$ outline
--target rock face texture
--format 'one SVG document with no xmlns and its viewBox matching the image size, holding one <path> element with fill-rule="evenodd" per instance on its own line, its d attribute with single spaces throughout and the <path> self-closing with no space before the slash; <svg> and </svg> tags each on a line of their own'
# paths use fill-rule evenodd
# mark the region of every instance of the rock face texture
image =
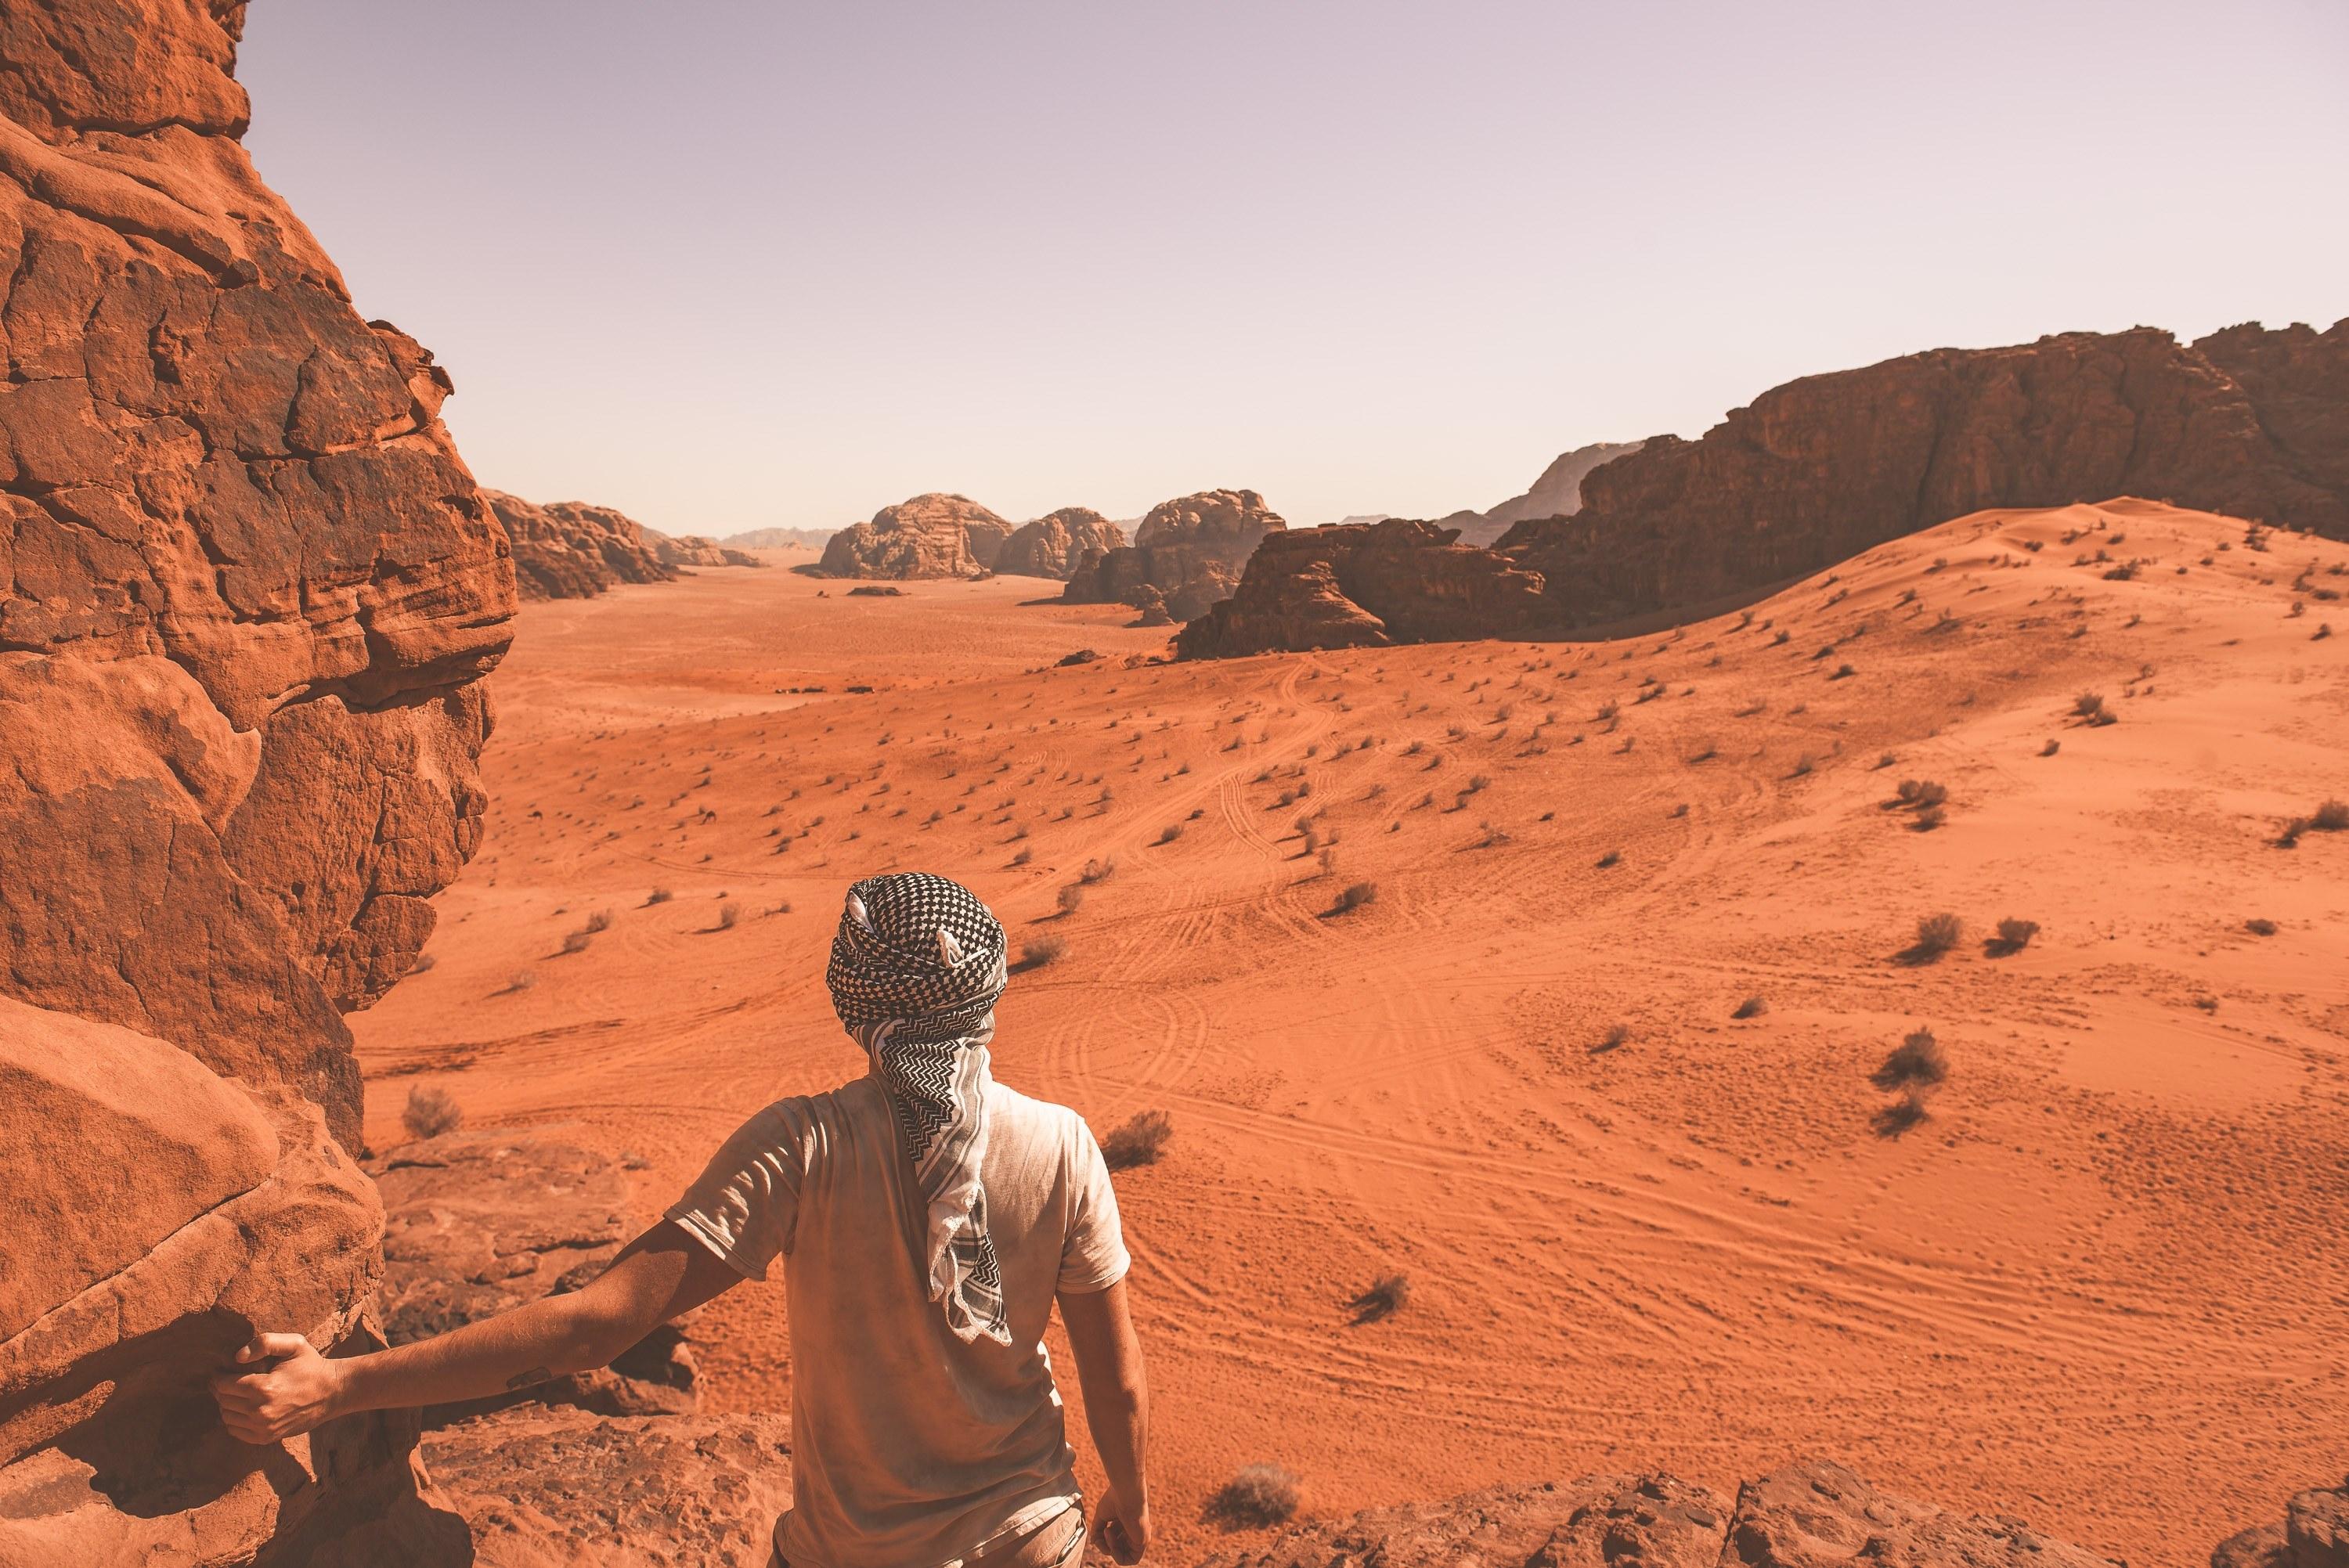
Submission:
<svg viewBox="0 0 2349 1568">
<path fill-rule="evenodd" d="M 826 545 L 835 531 L 829 529 L 813 529 L 789 527 L 769 527 L 732 534 L 719 542 L 722 545 L 743 550 L 790 548 L 807 548 L 820 551 Z"/>
<path fill-rule="evenodd" d="M 383 1275 L 378 1297 L 385 1336 L 392 1346 L 429 1337 L 541 1297 L 580 1288 L 600 1273 L 639 1227 L 630 1217 L 630 1183 L 618 1163 L 606 1156 L 541 1134 L 461 1131 L 400 1146 L 368 1162 L 386 1212 Z M 503 1398 L 425 1411 L 428 1426 L 521 1402 L 571 1405 L 610 1415 L 687 1414 L 696 1408 L 696 1365 L 679 1327 L 666 1325 L 605 1367 L 568 1375 Z"/>
<path fill-rule="evenodd" d="M 2237 326 L 2186 346 L 2158 329 L 2057 335 L 2007 349 L 1936 351 L 1790 383 L 1763 395 L 1695 443 L 1661 436 L 1584 474 L 1578 513 L 1519 521 L 1492 548 L 1543 582 L 1544 624 L 1526 631 L 1513 604 L 1496 609 L 1483 635 L 1559 635 L 1615 621 L 1735 602 L 1898 537 L 1983 508 L 2053 506 L 2130 494 L 2349 538 L 2349 320 L 2324 331 Z M 1315 603 L 1315 624 L 1286 631 L 1270 618 L 1198 644 L 1199 651 L 1226 655 L 1307 646 L 1332 615 L 1317 581 L 1263 590 L 1259 603 Z M 1264 555 L 1260 570 L 1315 575 L 1335 563 L 1309 549 Z M 1365 612 L 1399 625 L 1413 618 L 1388 601 Z"/>
<path fill-rule="evenodd" d="M 1187 624 L 1175 638 L 1182 657 L 1226 656 L 1275 647 L 1299 649 L 1538 634 L 1548 619 L 1540 576 L 1518 569 L 1505 555 L 1457 543 L 1454 531 L 1414 520 L 1392 520 L 1368 525 L 1340 525 L 1271 534 L 1261 544 L 1235 593 Z"/>
<path fill-rule="evenodd" d="M 1068 580 L 1089 552 L 1105 553 L 1126 545 L 1123 531 L 1099 513 L 1080 506 L 1059 510 L 1019 526 L 1008 539 L 994 566 L 999 573 Z"/>
<path fill-rule="evenodd" d="M 572 500 L 539 505 L 504 492 L 484 489 L 481 492 L 511 537 L 517 583 L 523 598 L 536 600 L 591 597 L 620 583 L 642 583 L 672 581 L 677 573 L 647 540 L 648 530 L 615 510 Z"/>
<path fill-rule="evenodd" d="M 1644 442 L 1598 442 L 1568 451 L 1552 461 L 1528 490 L 1485 511 L 1455 513 L 1444 519 L 1440 526 L 1459 528 L 1461 543 L 1490 547 L 1515 523 L 1529 519 L 1570 515 L 1580 509 L 1582 480 L 1599 465 L 1639 450 Z"/>
<path fill-rule="evenodd" d="M 381 1343 L 368 1304 L 380 1265 L 381 1205 L 356 1163 L 360 1088 L 341 1011 L 367 1004 L 409 967 L 433 922 L 427 902 L 475 849 L 484 803 L 474 765 L 491 722 L 479 681 L 507 647 L 515 596 L 508 540 L 437 419 L 450 380 L 412 338 L 356 314 L 333 263 L 254 171 L 240 144 L 247 102 L 232 75 L 243 6 L 230 0 L 56 0 L 0 14 L 0 329 L 10 373 L 0 387 L 0 1179 L 15 1239 L 0 1243 L 0 1561 L 12 1565 L 462 1562 L 466 1531 L 419 1480 L 412 1421 L 356 1418 L 281 1448 L 244 1449 L 221 1429 L 203 1378 L 259 1326 L 347 1353 Z"/>
<path fill-rule="evenodd" d="M 1913 1568 L 2113 1568 L 2105 1558 L 2042 1536 L 2012 1520 L 1956 1515 L 1883 1493 L 1833 1462 L 1812 1460 L 1744 1485 L 1733 1505 L 1707 1489 L 1662 1474 L 1581 1480 L 1526 1489 L 1497 1489 L 1438 1504 L 1371 1511 L 1340 1521 L 1294 1526 L 1258 1549 L 1211 1558 L 1202 1568 L 1329 1568 L 1340 1563 L 1395 1568 L 1451 1568 L 1465 1563 L 1543 1568 L 1828 1568 L 1834 1564 L 1893 1564 Z"/>
<path fill-rule="evenodd" d="M 983 506 L 957 494 L 929 492 L 880 510 L 869 520 L 832 535 L 814 574 L 838 577 L 895 579 L 969 577 L 992 569 L 1004 544 L 1014 531 L 1012 525 Z"/>
<path fill-rule="evenodd" d="M 2349 1568 L 2349 1478 L 2337 1488 L 2315 1488 L 2293 1495 L 2287 1503 L 2284 1521 L 2251 1528 L 2220 1543 L 2210 1554 L 2211 1568 Z"/>
<path fill-rule="evenodd" d="M 730 548 L 708 536 L 670 536 L 639 524 L 640 536 L 660 563 L 670 570 L 697 567 L 763 566 L 764 562 L 742 550 Z"/>
<path fill-rule="evenodd" d="M 1268 535 L 1287 531 L 1287 523 L 1252 490 L 1216 490 L 1162 502 L 1144 517 L 1130 547 L 1086 552 L 1071 576 L 1062 598 L 1071 603 L 1123 603 L 1146 612 L 1158 605 L 1172 620 L 1189 621 L 1232 593 L 1251 554 Z"/>
</svg>

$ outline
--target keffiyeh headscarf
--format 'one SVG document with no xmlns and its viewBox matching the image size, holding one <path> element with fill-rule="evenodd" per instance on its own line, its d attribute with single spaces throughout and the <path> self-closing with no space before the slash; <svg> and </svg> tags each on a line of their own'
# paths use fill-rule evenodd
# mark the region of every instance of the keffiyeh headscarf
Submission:
<svg viewBox="0 0 2349 1568">
<path fill-rule="evenodd" d="M 929 1298 L 943 1305 L 949 1328 L 961 1339 L 1011 1343 L 996 1254 L 988 1233 L 980 1170 L 987 1145 L 986 1103 L 994 1006 L 1007 981 L 1005 933 L 983 903 L 953 880 L 912 872 L 866 879 L 851 887 L 833 944 L 826 978 L 836 1012 L 850 1034 L 866 1049 L 891 1104 L 900 1139 L 926 1207 L 924 1250 Z"/>
</svg>

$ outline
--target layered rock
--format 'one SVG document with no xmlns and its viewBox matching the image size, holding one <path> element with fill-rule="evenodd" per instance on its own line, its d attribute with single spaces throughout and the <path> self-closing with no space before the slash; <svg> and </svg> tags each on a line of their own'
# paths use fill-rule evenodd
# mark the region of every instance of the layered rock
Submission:
<svg viewBox="0 0 2349 1568">
<path fill-rule="evenodd" d="M 830 529 L 815 529 L 776 526 L 748 531 L 730 535 L 719 542 L 722 545 L 742 550 L 803 548 L 822 551 L 836 531 Z"/>
<path fill-rule="evenodd" d="M 869 521 L 838 531 L 826 543 L 815 574 L 838 577 L 895 579 L 970 577 L 993 569 L 1004 543 L 1013 532 L 1012 525 L 983 506 L 957 494 L 929 492 L 882 509 Z"/>
<path fill-rule="evenodd" d="M 640 583 L 673 581 L 677 573 L 647 540 L 648 530 L 616 510 L 573 500 L 538 505 L 505 492 L 484 489 L 481 491 L 511 537 L 518 586 L 523 598 L 536 600 L 593 597 L 621 583 Z"/>
<path fill-rule="evenodd" d="M 2210 1554 L 2211 1568 L 2349 1568 L 2349 1478 L 2338 1487 L 2312 1488 L 2289 1498 L 2282 1521 L 2250 1528 L 2220 1543 Z"/>
<path fill-rule="evenodd" d="M 246 99 L 231 75 L 243 6 L 222 0 L 53 0 L 0 14 L 0 321 L 10 365 L 0 402 L 0 1164 L 16 1239 L 0 1252 L 0 1561 L 16 1565 L 462 1562 L 465 1529 L 420 1489 L 410 1420 L 354 1418 L 282 1447 L 243 1448 L 222 1429 L 203 1379 L 258 1328 L 295 1331 L 345 1353 L 381 1343 L 366 1305 L 379 1269 L 380 1206 L 356 1166 L 360 1088 L 340 1010 L 366 1004 L 411 965 L 433 923 L 428 899 L 475 849 L 483 803 L 474 764 L 490 726 L 479 682 L 508 645 L 515 593 L 508 539 L 437 418 L 451 383 L 414 339 L 356 314 L 333 263 L 254 171 L 240 145 Z"/>
<path fill-rule="evenodd" d="M 1451 1568 L 1464 1563 L 1524 1564 L 1530 1568 L 1826 1568 L 1837 1563 L 1886 1563 L 1921 1568 L 2113 1568 L 2106 1559 L 2038 1534 L 2013 1519 L 1957 1515 L 1882 1492 L 1832 1461 L 1809 1460 L 1744 1484 L 1733 1505 L 1710 1491 L 1665 1474 L 1591 1478 L 1530 1488 L 1493 1490 L 1440 1503 L 1370 1511 L 1339 1522 L 1316 1522 L 1290 1528 L 1261 1547 L 1211 1558 L 1202 1568 L 1327 1568 L 1339 1563 L 1379 1564 L 1381 1568 Z"/>
<path fill-rule="evenodd" d="M 597 1275 L 640 1227 L 631 1216 L 630 1186 L 618 1161 L 546 1135 L 462 1130 L 400 1146 L 368 1162 L 387 1213 L 380 1309 L 385 1336 L 394 1346 L 436 1336 L 544 1296 L 580 1288 Z M 425 1412 L 429 1426 L 520 1402 L 572 1405 L 611 1415 L 686 1414 L 696 1408 L 696 1367 L 679 1326 L 665 1325 L 605 1367 L 567 1375 L 519 1392 L 460 1407 L 437 1407 Z"/>
<path fill-rule="evenodd" d="M 1259 493 L 1247 490 L 1215 490 L 1161 502 L 1143 519 L 1131 546 L 1085 552 L 1061 595 L 1068 603 L 1123 603 L 1143 610 L 1159 603 L 1173 620 L 1189 621 L 1232 594 L 1252 553 L 1268 535 L 1287 531 L 1286 521 L 1268 508 Z"/>
<path fill-rule="evenodd" d="M 1097 512 L 1082 507 L 1068 507 L 1021 525 L 1008 539 L 994 566 L 999 573 L 1068 580 L 1089 552 L 1107 553 L 1126 544 L 1123 530 Z"/>
<path fill-rule="evenodd" d="M 1391 643 L 1538 634 L 1547 620 L 1541 576 L 1517 568 L 1505 556 L 1456 542 L 1455 531 L 1421 521 L 1392 520 L 1367 525 L 1336 525 L 1267 535 L 1235 593 L 1185 626 L 1175 640 L 1180 656 L 1223 656 L 1265 650 L 1380 645 Z"/>
<path fill-rule="evenodd" d="M 662 565 L 673 571 L 698 567 L 761 567 L 765 563 L 745 551 L 730 547 L 709 536 L 670 536 L 639 523 L 639 535 Z"/>
<path fill-rule="evenodd" d="M 1465 511 L 1444 517 L 1439 526 L 1458 527 L 1462 544 L 1491 546 L 1514 524 L 1528 519 L 1571 515 L 1580 509 L 1582 480 L 1598 466 L 1639 450 L 1644 442 L 1599 442 L 1569 450 L 1554 459 L 1527 491 L 1482 512 Z"/>
<path fill-rule="evenodd" d="M 1936 351 L 1785 384 L 1736 411 L 1698 442 L 1661 436 L 1583 474 L 1578 512 L 1520 520 L 1492 548 L 1542 582 L 1542 612 L 1529 623 L 1515 597 L 1464 615 L 1454 607 L 1459 582 L 1439 573 L 1417 593 L 1354 607 L 1385 625 L 1434 625 L 1425 635 L 1561 635 L 1631 618 L 1694 612 L 1754 596 L 1891 539 L 1982 509 L 2055 506 L 2132 495 L 2349 538 L 2349 320 L 2324 331 L 2236 326 L 2187 346 L 2159 330 L 2055 335 L 2011 348 Z M 1350 612 L 1328 601 L 1340 540 L 1329 548 L 1265 552 L 1257 571 L 1295 578 L 1252 593 L 1263 606 L 1295 605 L 1306 616 L 1292 627 L 1270 613 L 1193 642 L 1198 652 L 1227 655 L 1309 646 Z"/>
</svg>

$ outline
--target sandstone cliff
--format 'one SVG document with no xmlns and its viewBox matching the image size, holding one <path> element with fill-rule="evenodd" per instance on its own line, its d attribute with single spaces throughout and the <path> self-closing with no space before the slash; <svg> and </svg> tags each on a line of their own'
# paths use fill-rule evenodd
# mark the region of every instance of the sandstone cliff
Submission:
<svg viewBox="0 0 2349 1568">
<path fill-rule="evenodd" d="M 1005 573 L 1053 578 L 1066 582 L 1089 552 L 1105 554 L 1126 544 L 1124 531 L 1097 512 L 1082 507 L 1068 507 L 1021 525 L 1009 538 L 997 560 L 996 570 Z"/>
<path fill-rule="evenodd" d="M 803 548 L 822 551 L 836 531 L 830 529 L 815 529 L 777 526 L 752 530 L 728 536 L 719 542 L 722 545 L 743 550 Z"/>
<path fill-rule="evenodd" d="M 465 1531 L 419 1490 L 412 1421 L 355 1418 L 284 1449 L 243 1449 L 220 1429 L 202 1379 L 255 1326 L 302 1330 L 323 1346 L 376 1343 L 367 1302 L 379 1268 L 380 1204 L 354 1163 L 360 1089 L 340 1011 L 367 1004 L 409 968 L 433 923 L 429 903 L 476 847 L 483 802 L 474 767 L 490 719 L 479 682 L 507 646 L 515 593 L 507 538 L 438 422 L 450 382 L 412 338 L 356 315 L 335 266 L 253 170 L 240 144 L 247 104 L 232 74 L 243 6 L 226 0 L 61 0 L 0 12 L 0 215 L 9 377 L 0 387 L 0 1169 L 15 1221 L 0 1275 L 0 1553 L 7 1563 L 456 1562 Z"/>
<path fill-rule="evenodd" d="M 1142 521 L 1132 546 L 1084 552 L 1062 595 L 1070 603 L 1124 603 L 1147 612 L 1157 606 L 1173 620 L 1190 621 L 1232 593 L 1251 554 L 1267 535 L 1285 531 L 1288 524 L 1252 490 L 1216 490 L 1160 502 Z"/>
<path fill-rule="evenodd" d="M 1565 452 L 1548 465 L 1528 490 L 1482 513 L 1463 512 L 1445 517 L 1440 526 L 1459 528 L 1461 543 L 1482 546 L 1493 545 L 1513 524 L 1525 520 L 1574 514 L 1581 506 L 1581 484 L 1586 475 L 1602 464 L 1640 450 L 1642 441 L 1594 443 Z"/>
<path fill-rule="evenodd" d="M 1498 600 L 1463 599 L 1461 570 L 1436 554 L 1381 572 L 1378 601 L 1353 606 L 1382 625 L 1446 627 L 1441 632 L 1392 631 L 1388 636 L 1544 635 L 1753 595 L 1891 539 L 1982 508 L 2058 505 L 2131 494 L 2349 538 L 2349 320 L 2323 332 L 2234 327 L 2189 346 L 2150 327 L 2115 335 L 2069 334 L 2005 349 L 1940 350 L 1793 382 L 1764 394 L 1695 442 L 1661 436 L 1584 475 L 1579 512 L 1520 521 L 1492 548 L 1541 582 L 1542 612 L 1529 618 L 1513 586 Z M 1188 639 L 1188 650 L 1218 656 L 1309 645 L 1351 614 L 1327 598 L 1353 536 L 1332 535 L 1322 549 L 1305 544 L 1261 556 L 1260 571 L 1293 578 L 1250 590 L 1251 614 Z M 1414 571 L 1428 578 L 1423 592 L 1390 592 Z M 1280 623 L 1282 603 L 1307 613 L 1293 627 Z"/>
<path fill-rule="evenodd" d="M 574 500 L 540 505 L 502 491 L 481 490 L 511 538 L 520 596 L 533 600 L 591 597 L 620 583 L 643 583 L 675 580 L 676 570 L 657 553 L 643 526 L 615 510 Z"/>
<path fill-rule="evenodd" d="M 1013 531 L 1012 525 L 985 507 L 956 493 L 929 492 L 879 510 L 868 522 L 855 524 L 831 536 L 814 573 L 823 576 L 894 579 L 969 577 L 992 569 L 1002 546 Z"/>
<path fill-rule="evenodd" d="M 672 536 L 639 524 L 639 535 L 662 566 L 673 570 L 698 567 L 759 567 L 766 564 L 746 551 L 729 547 L 709 536 Z"/>
</svg>

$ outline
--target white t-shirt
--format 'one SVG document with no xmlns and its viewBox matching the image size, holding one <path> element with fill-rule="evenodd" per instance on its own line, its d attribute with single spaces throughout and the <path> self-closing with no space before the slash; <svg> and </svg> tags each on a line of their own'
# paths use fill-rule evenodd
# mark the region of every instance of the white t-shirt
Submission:
<svg viewBox="0 0 2349 1568">
<path fill-rule="evenodd" d="M 1060 1398 L 1042 1338 L 1056 1293 L 1104 1290 L 1129 1269 L 1106 1166 L 1088 1127 L 1074 1111 L 991 1085 L 982 1180 L 1012 1343 L 958 1340 L 926 1292 L 921 1202 L 883 1088 L 869 1077 L 828 1093 L 776 1101 L 741 1126 L 667 1215 L 753 1281 L 782 1256 L 793 1382 L 793 1508 L 776 1524 L 776 1548 L 797 1568 L 934 1568 L 958 1561 L 996 1536 L 1047 1519 L 1079 1497 Z"/>
</svg>

